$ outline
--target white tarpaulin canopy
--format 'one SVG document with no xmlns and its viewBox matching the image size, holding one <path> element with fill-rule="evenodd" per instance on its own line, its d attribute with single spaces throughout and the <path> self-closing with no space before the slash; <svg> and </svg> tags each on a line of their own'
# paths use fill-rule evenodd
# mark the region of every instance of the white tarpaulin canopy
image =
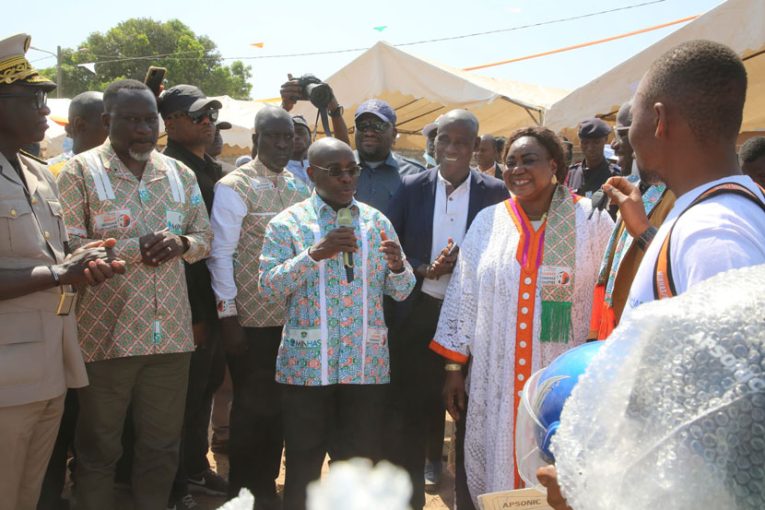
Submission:
<svg viewBox="0 0 765 510">
<path fill-rule="evenodd" d="M 216 96 L 211 99 L 216 99 L 222 103 L 222 108 L 219 115 L 219 121 L 226 121 L 232 123 L 232 129 L 220 131 L 222 135 L 225 145 L 234 146 L 245 148 L 252 146 L 252 138 L 255 116 L 260 109 L 267 105 L 266 103 L 249 100 L 237 100 L 227 96 Z"/>
<path fill-rule="evenodd" d="M 581 120 L 594 116 L 605 116 L 615 113 L 621 104 L 632 97 L 641 78 L 655 59 L 673 47 L 683 42 L 699 39 L 706 39 L 726 44 L 739 54 L 744 60 L 748 75 L 748 87 L 742 131 L 752 131 L 765 130 L 765 0 L 728 0 L 587 84 L 574 91 L 553 105 L 546 115 L 545 125 L 556 131 L 575 128 Z"/>
<path fill-rule="evenodd" d="M 399 136 L 395 147 L 420 150 L 424 148 L 424 140 L 420 133 L 423 127 L 445 112 L 455 108 L 467 108 L 478 116 L 482 133 L 508 135 L 513 129 L 542 123 L 545 111 L 551 104 L 565 95 L 566 91 L 512 81 L 489 78 L 419 58 L 383 42 L 379 42 L 326 80 L 332 87 L 338 100 L 345 108 L 344 119 L 352 131 L 354 111 L 364 101 L 371 98 L 385 99 L 396 111 Z M 302 113 L 313 127 L 317 111 L 308 102 L 300 101 L 292 113 Z"/>
</svg>

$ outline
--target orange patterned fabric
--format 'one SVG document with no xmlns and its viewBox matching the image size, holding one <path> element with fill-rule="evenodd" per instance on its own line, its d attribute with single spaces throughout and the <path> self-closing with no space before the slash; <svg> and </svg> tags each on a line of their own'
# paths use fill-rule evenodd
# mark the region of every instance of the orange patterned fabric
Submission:
<svg viewBox="0 0 765 510">
<path fill-rule="evenodd" d="M 543 257 L 544 243 L 544 235 L 546 228 L 546 220 L 538 230 L 534 229 L 522 208 L 511 198 L 504 203 L 520 235 L 520 240 L 516 254 L 516 258 L 521 266 L 521 278 L 519 283 L 516 331 L 515 360 L 515 377 L 513 390 L 514 400 L 514 409 L 518 409 L 520 402 L 520 395 L 526 380 L 531 376 L 532 345 L 533 335 L 533 322 L 538 270 Z M 514 476 L 515 488 L 522 488 L 522 482 L 516 466 Z M 514 413 L 513 431 L 515 429 L 515 420 L 516 414 Z"/>
</svg>

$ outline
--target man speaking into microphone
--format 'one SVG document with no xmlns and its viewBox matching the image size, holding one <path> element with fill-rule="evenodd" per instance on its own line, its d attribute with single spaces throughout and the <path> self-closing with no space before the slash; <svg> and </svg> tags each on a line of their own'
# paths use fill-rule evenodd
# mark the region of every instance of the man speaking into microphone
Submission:
<svg viewBox="0 0 765 510">
<path fill-rule="evenodd" d="M 324 138 L 310 146 L 308 174 L 315 187 L 312 197 L 286 209 L 271 220 L 266 228 L 259 269 L 259 286 L 264 298 L 286 300 L 288 312 L 276 363 L 276 379 L 282 389 L 282 409 L 287 467 L 283 508 L 302 510 L 305 506 L 307 483 L 320 477 L 324 456 L 331 450 L 333 461 L 358 457 L 379 460 L 386 386 L 389 382 L 388 334 L 383 316 L 382 297 L 386 294 L 399 301 L 404 300 L 414 288 L 415 280 L 411 267 L 403 255 L 393 226 L 381 212 L 354 199 L 360 169 L 349 146 L 336 139 Z"/>
</svg>

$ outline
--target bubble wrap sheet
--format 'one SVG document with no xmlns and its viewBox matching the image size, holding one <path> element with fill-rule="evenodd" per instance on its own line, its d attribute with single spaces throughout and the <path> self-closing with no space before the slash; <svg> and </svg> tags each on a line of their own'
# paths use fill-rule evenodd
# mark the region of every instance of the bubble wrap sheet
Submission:
<svg viewBox="0 0 765 510">
<path fill-rule="evenodd" d="M 563 411 L 560 428 L 553 443 L 561 487 L 573 510 L 630 510 L 765 509 L 765 293 L 765 265 L 728 272 L 709 279 L 676 298 L 645 304 L 623 321 L 580 380 Z"/>
</svg>

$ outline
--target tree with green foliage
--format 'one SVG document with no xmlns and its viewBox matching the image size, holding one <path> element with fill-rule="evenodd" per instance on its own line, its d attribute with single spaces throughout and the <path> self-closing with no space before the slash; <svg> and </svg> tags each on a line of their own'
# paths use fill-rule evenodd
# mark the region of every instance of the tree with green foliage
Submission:
<svg viewBox="0 0 765 510">
<path fill-rule="evenodd" d="M 104 90 L 108 84 L 117 79 L 131 78 L 143 81 L 148 67 L 153 65 L 167 68 L 166 87 L 184 83 L 198 86 L 209 96 L 227 95 L 239 99 L 249 99 L 251 68 L 240 61 L 235 61 L 226 66 L 214 42 L 206 36 L 199 36 L 178 19 L 161 22 L 146 18 L 133 18 L 119 24 L 105 33 L 94 32 L 76 49 L 62 49 L 62 86 L 64 96 L 70 97 L 87 90 Z M 56 81 L 56 66 L 42 70 L 42 74 Z M 95 75 L 79 64 L 95 63 Z"/>
</svg>

